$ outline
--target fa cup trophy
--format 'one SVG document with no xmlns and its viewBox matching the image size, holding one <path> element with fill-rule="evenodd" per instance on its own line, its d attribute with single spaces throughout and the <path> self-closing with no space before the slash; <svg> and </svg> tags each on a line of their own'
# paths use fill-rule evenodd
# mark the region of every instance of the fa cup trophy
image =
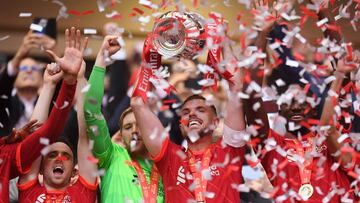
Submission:
<svg viewBox="0 0 360 203">
<path fill-rule="evenodd" d="M 191 58 L 195 56 L 200 51 L 204 48 L 206 39 L 203 37 L 205 32 L 205 20 L 199 15 L 195 13 L 186 12 L 182 13 L 174 11 L 169 11 L 161 16 L 155 24 L 153 30 L 153 32 L 155 35 L 152 42 L 155 49 L 158 53 L 166 58 L 175 57 Z"/>
</svg>

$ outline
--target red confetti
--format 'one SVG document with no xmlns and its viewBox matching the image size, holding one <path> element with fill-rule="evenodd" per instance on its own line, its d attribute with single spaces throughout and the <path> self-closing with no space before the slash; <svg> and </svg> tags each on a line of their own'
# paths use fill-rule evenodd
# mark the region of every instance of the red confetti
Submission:
<svg viewBox="0 0 360 203">
<path fill-rule="evenodd" d="M 294 51 L 294 58 L 298 61 L 304 61 L 305 59 L 305 57 L 299 53 Z"/>
<path fill-rule="evenodd" d="M 78 16 L 81 16 L 81 13 L 79 11 L 73 10 L 69 10 L 68 13 L 71 14 Z"/>
<path fill-rule="evenodd" d="M 346 46 L 347 57 L 346 58 L 347 61 L 352 61 L 353 59 L 353 49 L 351 45 L 351 43 L 348 43 Z"/>
<path fill-rule="evenodd" d="M 302 5 L 303 6 L 300 6 L 301 13 L 305 15 L 306 16 L 316 19 L 317 19 L 318 16 L 317 16 L 316 12 L 310 11 L 309 9 Z"/>
<path fill-rule="evenodd" d="M 141 15 L 145 14 L 143 13 L 145 12 L 140 9 L 135 7 L 135 8 L 132 9 L 132 10 Z"/>
<path fill-rule="evenodd" d="M 178 102 L 174 99 L 166 99 L 168 100 L 163 100 L 163 104 L 170 104 Z"/>
<path fill-rule="evenodd" d="M 84 11 L 82 14 L 82 15 L 86 15 L 94 13 L 94 10 L 86 10 L 88 11 Z"/>
<path fill-rule="evenodd" d="M 93 156 L 91 155 L 90 154 L 87 158 L 87 160 L 88 160 L 93 163 L 96 164 L 97 164 L 99 160 Z"/>
<path fill-rule="evenodd" d="M 160 112 L 168 110 L 170 108 L 169 105 L 164 105 L 160 107 L 159 111 L 162 111 Z"/>
</svg>

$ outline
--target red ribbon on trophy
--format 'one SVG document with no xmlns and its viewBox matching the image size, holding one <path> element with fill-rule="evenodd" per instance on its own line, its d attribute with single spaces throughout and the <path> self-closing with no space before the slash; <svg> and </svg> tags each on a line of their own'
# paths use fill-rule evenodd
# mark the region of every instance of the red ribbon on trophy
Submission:
<svg viewBox="0 0 360 203">
<path fill-rule="evenodd" d="M 150 90 L 151 86 L 150 79 L 153 75 L 153 71 L 160 68 L 161 62 L 161 55 L 153 48 L 151 35 L 148 35 L 145 40 L 143 48 L 142 61 L 141 69 L 138 76 L 137 82 L 136 82 L 134 91 L 132 97 L 140 96 L 146 104 L 147 101 L 147 92 Z"/>
</svg>

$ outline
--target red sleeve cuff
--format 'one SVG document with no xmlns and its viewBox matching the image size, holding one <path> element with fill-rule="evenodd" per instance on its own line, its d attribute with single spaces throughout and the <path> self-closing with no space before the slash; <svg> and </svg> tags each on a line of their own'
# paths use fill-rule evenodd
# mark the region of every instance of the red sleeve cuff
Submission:
<svg viewBox="0 0 360 203">
<path fill-rule="evenodd" d="M 169 142 L 169 137 L 166 137 L 162 144 L 161 150 L 160 150 L 159 154 L 155 156 L 151 156 L 151 159 L 155 162 L 156 162 L 160 161 L 163 157 L 165 153 L 165 152 L 167 149 Z"/>
<path fill-rule="evenodd" d="M 81 184 L 85 186 L 87 188 L 91 190 L 97 190 L 98 184 L 99 182 L 97 177 L 94 184 L 92 183 L 90 183 L 81 176 L 79 176 L 79 180 Z"/>
<path fill-rule="evenodd" d="M 20 191 L 22 191 L 26 190 L 35 185 L 38 181 L 38 177 L 36 177 L 36 178 L 23 184 L 20 184 L 18 181 L 17 186 Z"/>
<path fill-rule="evenodd" d="M 22 167 L 21 156 L 21 149 L 22 143 L 21 143 L 17 146 L 16 151 L 16 165 L 19 172 L 19 173 L 24 174 L 25 174 L 29 172 L 31 168 L 31 164 L 28 168 L 23 169 Z"/>
</svg>

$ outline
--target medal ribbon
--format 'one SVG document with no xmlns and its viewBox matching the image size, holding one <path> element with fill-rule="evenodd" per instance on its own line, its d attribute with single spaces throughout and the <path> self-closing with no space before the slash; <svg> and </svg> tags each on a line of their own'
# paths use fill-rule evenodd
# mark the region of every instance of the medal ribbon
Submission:
<svg viewBox="0 0 360 203">
<path fill-rule="evenodd" d="M 140 96 L 146 104 L 147 100 L 147 93 L 150 89 L 151 85 L 149 80 L 153 75 L 153 70 L 154 70 L 158 69 L 161 65 L 161 55 L 157 53 L 157 51 L 153 48 L 152 41 L 152 36 L 151 34 L 146 37 L 146 38 L 144 43 L 141 68 L 138 78 L 136 82 L 134 91 L 132 97 Z"/>
<path fill-rule="evenodd" d="M 302 185 L 310 183 L 311 175 L 311 168 L 313 160 L 312 158 L 308 159 L 305 158 L 305 152 L 303 147 L 301 143 L 297 140 L 293 140 L 295 144 L 295 148 L 298 155 L 304 158 L 304 165 L 302 169 L 299 165 L 299 173 Z M 310 136 L 308 139 L 310 146 L 306 147 L 306 152 L 308 152 L 312 150 L 312 139 Z"/>
<path fill-rule="evenodd" d="M 132 163 L 138 176 L 142 191 L 144 199 L 144 203 L 156 203 L 157 199 L 158 188 L 158 184 L 160 175 L 158 170 L 154 163 L 152 169 L 150 180 L 150 184 L 148 184 L 143 170 L 142 169 L 139 163 L 136 160 L 132 162 Z"/>
<path fill-rule="evenodd" d="M 197 202 L 205 202 L 205 194 L 207 185 L 207 181 L 202 175 L 202 171 L 204 170 L 208 170 L 210 162 L 212 149 L 213 147 L 211 146 L 209 147 L 208 147 L 203 156 L 201 162 L 201 166 L 200 171 L 197 171 L 196 166 L 195 156 L 189 151 L 191 150 L 188 151 L 189 163 L 190 172 L 194 178 L 195 186 L 195 198 Z"/>
</svg>

